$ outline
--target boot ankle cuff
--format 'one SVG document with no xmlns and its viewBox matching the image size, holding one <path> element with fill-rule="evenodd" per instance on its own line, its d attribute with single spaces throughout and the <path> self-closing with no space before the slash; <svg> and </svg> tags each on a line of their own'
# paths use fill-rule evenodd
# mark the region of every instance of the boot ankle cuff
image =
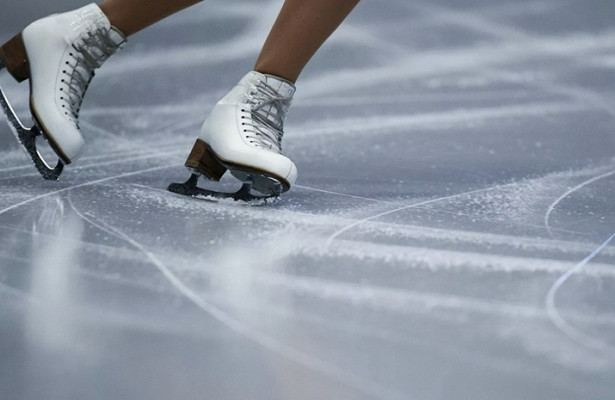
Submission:
<svg viewBox="0 0 615 400">
<path fill-rule="evenodd" d="M 95 3 L 91 3 L 77 10 L 76 11 L 80 18 L 96 26 L 108 29 L 111 27 L 111 23 L 106 15 L 99 6 Z"/>
<path fill-rule="evenodd" d="M 126 43 L 127 42 L 127 38 L 125 34 L 119 29 L 111 24 L 109 31 L 109 37 L 119 48 L 123 47 Z"/>
</svg>

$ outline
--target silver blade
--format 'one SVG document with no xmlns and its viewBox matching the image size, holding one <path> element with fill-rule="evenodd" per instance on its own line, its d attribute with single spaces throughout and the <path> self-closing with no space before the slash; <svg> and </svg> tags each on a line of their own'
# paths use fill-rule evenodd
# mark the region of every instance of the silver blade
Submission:
<svg viewBox="0 0 615 400">
<path fill-rule="evenodd" d="M 6 116 L 10 128 L 14 135 L 21 145 L 27 154 L 32 160 L 37 170 L 45 180 L 57 180 L 63 171 L 64 165 L 62 161 L 58 160 L 56 166 L 52 168 L 45 160 L 37 149 L 36 142 L 36 137 L 41 136 L 41 132 L 39 128 L 35 126 L 31 128 L 26 128 L 15 112 L 1 87 L 0 88 L 0 104 Z M 1 63 L 0 70 L 4 67 Z"/>
</svg>

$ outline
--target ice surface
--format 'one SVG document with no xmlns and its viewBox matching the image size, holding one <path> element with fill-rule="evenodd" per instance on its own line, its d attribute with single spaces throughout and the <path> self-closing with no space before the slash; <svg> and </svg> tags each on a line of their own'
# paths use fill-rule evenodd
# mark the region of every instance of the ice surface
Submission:
<svg viewBox="0 0 615 400">
<path fill-rule="evenodd" d="M 0 126 L 0 398 L 4 400 L 77 399 L 605 399 L 615 397 L 615 256 L 614 158 L 615 76 L 615 6 L 609 1 L 366 0 L 305 70 L 287 126 L 286 149 L 300 169 L 299 185 L 274 205 L 259 207 L 183 199 L 164 190 L 170 182 L 188 178 L 182 165 L 206 113 L 220 96 L 250 68 L 281 2 L 212 0 L 199 5 L 139 35 L 96 76 L 84 105 L 82 126 L 89 145 L 83 158 L 56 183 L 41 181 L 5 126 Z M 33 18 L 84 4 L 80 1 L 9 1 L 0 16 L 0 40 L 6 40 Z M 27 90 L 2 76 L 0 80 L 22 114 L 26 111 Z M 237 186 L 230 178 L 223 183 L 230 189 Z"/>
</svg>

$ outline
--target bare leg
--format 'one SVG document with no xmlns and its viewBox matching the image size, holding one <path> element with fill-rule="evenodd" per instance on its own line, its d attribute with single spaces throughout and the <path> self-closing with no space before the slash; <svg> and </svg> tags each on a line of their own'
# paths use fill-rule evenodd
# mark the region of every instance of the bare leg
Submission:
<svg viewBox="0 0 615 400">
<path fill-rule="evenodd" d="M 286 0 L 261 52 L 255 67 L 257 71 L 276 75 L 295 82 L 304 67 L 320 47 L 358 3 L 360 0 Z M 164 18 L 199 2 L 201 0 L 103 0 L 100 7 L 109 18 L 112 24 L 129 36 Z"/>
<path fill-rule="evenodd" d="M 149 26 L 162 19 L 201 1 L 199 0 L 104 0 L 100 6 L 111 22 L 111 24 L 128 36 L 133 34 Z"/>
<path fill-rule="evenodd" d="M 255 70 L 284 78 L 294 83 L 304 67 L 324 42 L 330 36 L 357 4 L 360 0 L 286 0 L 280 13 L 266 41 L 255 66 Z"/>
</svg>

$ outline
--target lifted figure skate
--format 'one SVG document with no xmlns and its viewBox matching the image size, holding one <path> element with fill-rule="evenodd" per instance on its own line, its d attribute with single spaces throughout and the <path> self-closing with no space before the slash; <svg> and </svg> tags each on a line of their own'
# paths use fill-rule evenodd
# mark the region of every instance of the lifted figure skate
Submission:
<svg viewBox="0 0 615 400">
<path fill-rule="evenodd" d="M 244 201 L 264 200 L 279 197 L 281 193 L 288 191 L 297 179 L 297 168 L 291 160 L 282 154 L 282 140 L 284 132 L 284 122 L 295 91 L 294 84 L 278 77 L 253 71 L 245 76 L 223 99 L 219 101 L 204 124 L 200 136 L 197 140 L 185 164 L 192 174 L 188 181 L 182 184 L 174 183 L 167 189 L 178 194 L 199 197 L 228 198 Z M 225 193 L 199 188 L 197 184 L 199 177 L 203 176 L 214 181 L 219 181 L 227 170 L 244 185 L 237 193 Z"/>
<path fill-rule="evenodd" d="M 77 158 L 84 144 L 79 125 L 79 114 L 83 98 L 94 75 L 94 70 L 100 67 L 125 41 L 125 37 L 117 30 L 111 26 L 109 20 L 96 4 L 91 4 L 74 11 L 50 16 L 34 22 L 0 48 L 0 70 L 5 68 L 19 83 L 29 79 L 30 89 L 30 110 L 34 124 L 32 128 L 26 128 L 15 113 L 1 87 L 0 90 L 0 103 L 14 134 L 25 150 L 44 179 L 57 180 L 62 172 L 65 164 L 69 164 Z M 59 158 L 55 167 L 51 167 L 37 149 L 36 140 L 40 135 L 46 140 Z"/>
</svg>

